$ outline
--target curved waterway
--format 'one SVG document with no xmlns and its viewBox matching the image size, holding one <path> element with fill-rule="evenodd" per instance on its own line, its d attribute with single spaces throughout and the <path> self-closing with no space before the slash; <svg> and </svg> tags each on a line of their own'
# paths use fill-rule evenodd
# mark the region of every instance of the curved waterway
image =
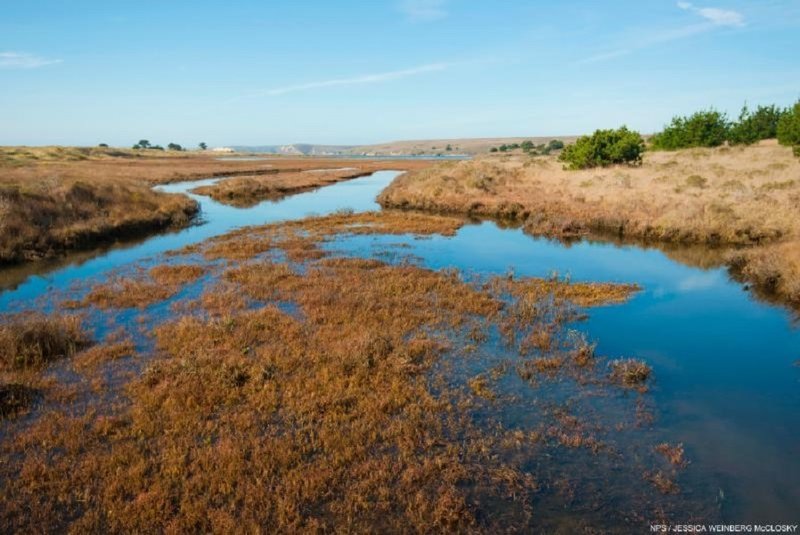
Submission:
<svg viewBox="0 0 800 535">
<path fill-rule="evenodd" d="M 457 268 L 468 274 L 484 275 L 513 272 L 522 276 L 568 275 L 572 280 L 635 282 L 643 289 L 627 304 L 591 309 L 588 320 L 576 326 L 598 344 L 597 351 L 601 355 L 642 358 L 653 367 L 655 379 L 650 392 L 657 413 L 652 432 L 654 442 L 683 443 L 691 463 L 679 480 L 685 500 L 712 504 L 718 521 L 741 523 L 797 523 L 800 504 L 800 332 L 789 311 L 756 299 L 722 268 L 695 268 L 672 258 L 698 258 L 694 255 L 597 242 L 582 242 L 566 246 L 555 241 L 530 237 L 518 229 L 505 229 L 490 221 L 466 225 L 452 238 L 437 236 L 427 239 L 391 236 L 349 236 L 328 245 L 343 253 L 377 257 L 399 242 L 423 265 L 432 268 Z M 272 202 L 265 202 L 250 208 L 229 207 L 188 191 L 213 179 L 160 186 L 162 191 L 186 193 L 202 204 L 201 221 L 195 226 L 101 252 L 87 253 L 50 265 L 0 273 L 0 282 L 6 289 L 0 296 L 0 311 L 11 312 L 33 307 L 46 308 L 50 292 L 69 288 L 74 283 L 102 277 L 105 273 L 244 226 L 294 219 L 349 208 L 358 211 L 379 209 L 374 197 L 399 173 L 386 171 Z"/>
</svg>

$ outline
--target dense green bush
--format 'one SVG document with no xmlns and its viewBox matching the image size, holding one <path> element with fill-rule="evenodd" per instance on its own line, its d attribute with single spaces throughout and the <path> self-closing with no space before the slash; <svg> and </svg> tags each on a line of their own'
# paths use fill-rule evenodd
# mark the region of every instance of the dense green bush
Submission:
<svg viewBox="0 0 800 535">
<path fill-rule="evenodd" d="M 559 150 L 563 149 L 565 145 L 563 141 L 559 140 L 552 140 L 547 144 L 547 149 L 548 151 Z"/>
<path fill-rule="evenodd" d="M 775 138 L 777 134 L 778 123 L 785 112 L 775 105 L 767 106 L 759 106 L 755 111 L 751 112 L 745 104 L 740 114 L 738 121 L 731 125 L 728 139 L 731 144 L 751 144 L 761 140 Z"/>
<path fill-rule="evenodd" d="M 800 99 L 793 107 L 788 109 L 783 113 L 777 126 L 777 136 L 779 143 L 795 147 L 795 154 L 800 156 Z"/>
<path fill-rule="evenodd" d="M 665 127 L 663 131 L 655 135 L 651 139 L 652 147 L 658 149 L 671 150 L 694 147 L 714 147 L 722 145 L 728 138 L 730 126 L 726 114 L 713 110 L 697 112 L 688 117 L 674 117 L 669 125 Z"/>
<path fill-rule="evenodd" d="M 627 164 L 636 165 L 641 163 L 645 145 L 644 141 L 640 134 L 624 126 L 618 129 L 600 130 L 595 131 L 593 135 L 580 137 L 575 143 L 566 147 L 558 158 L 566 163 L 568 168 L 575 170 L 615 164 Z"/>
</svg>

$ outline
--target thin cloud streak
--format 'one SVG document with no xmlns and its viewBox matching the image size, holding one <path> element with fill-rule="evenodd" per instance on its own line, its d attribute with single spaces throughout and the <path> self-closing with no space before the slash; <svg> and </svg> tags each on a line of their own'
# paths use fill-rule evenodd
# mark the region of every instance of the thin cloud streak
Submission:
<svg viewBox="0 0 800 535">
<path fill-rule="evenodd" d="M 715 26 L 724 26 L 741 27 L 745 25 L 745 21 L 744 16 L 740 13 L 735 11 L 716 8 L 705 7 L 697 7 L 689 2 L 681 1 L 676 5 L 681 9 L 693 12 L 706 19 Z"/>
<path fill-rule="evenodd" d="M 444 71 L 452 65 L 447 63 L 434 63 L 420 66 L 408 69 L 363 75 L 349 78 L 340 78 L 295 85 L 281 87 L 247 95 L 243 98 L 253 98 L 263 96 L 277 96 L 292 93 L 324 88 L 344 86 L 357 85 L 380 83 L 419 75 L 427 73 Z"/>
<path fill-rule="evenodd" d="M 49 59 L 27 53 L 11 52 L 0 52 L 0 69 L 33 69 L 54 64 L 61 63 L 61 59 Z"/>
<path fill-rule="evenodd" d="M 445 8 L 447 0 L 402 0 L 398 5 L 398 9 L 408 17 L 411 21 L 418 22 L 431 22 L 445 18 L 449 15 Z"/>
<path fill-rule="evenodd" d="M 714 8 L 699 8 L 688 2 L 681 1 L 676 4 L 678 8 L 695 13 L 705 19 L 705 22 L 694 24 L 680 28 L 659 32 L 628 47 L 622 48 L 591 56 L 575 62 L 576 65 L 581 65 L 606 61 L 630 54 L 639 50 L 663 43 L 675 41 L 714 30 L 721 27 L 745 27 L 745 19 L 742 13 Z"/>
</svg>

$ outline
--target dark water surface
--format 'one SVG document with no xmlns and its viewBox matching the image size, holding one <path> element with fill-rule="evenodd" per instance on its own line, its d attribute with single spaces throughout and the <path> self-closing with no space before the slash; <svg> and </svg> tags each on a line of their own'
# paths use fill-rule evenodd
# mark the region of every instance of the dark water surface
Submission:
<svg viewBox="0 0 800 535">
<path fill-rule="evenodd" d="M 796 523 L 800 516 L 800 406 L 800 332 L 789 311 L 757 300 L 721 268 L 692 267 L 671 258 L 690 259 L 695 255 L 603 243 L 582 242 L 568 246 L 553 241 L 529 237 L 518 229 L 503 229 L 491 221 L 464 226 L 453 238 L 437 236 L 427 239 L 391 236 L 350 236 L 328 245 L 339 252 L 377 257 L 400 242 L 404 244 L 403 252 L 416 256 L 423 265 L 436 269 L 453 267 L 475 276 L 513 272 L 517 275 L 546 276 L 555 272 L 579 281 L 635 282 L 643 288 L 628 304 L 590 309 L 588 320 L 576 326 L 598 344 L 597 353 L 613 357 L 638 357 L 653 366 L 655 379 L 650 392 L 657 418 L 652 431 L 654 442 L 684 443 L 690 464 L 679 480 L 685 500 L 713 505 L 716 520 L 739 523 Z M 44 264 L 0 272 L 0 311 L 9 312 L 46 305 L 49 293 L 95 278 L 115 269 L 245 226 L 329 213 L 346 207 L 358 211 L 380 209 L 373 199 L 399 173 L 379 172 L 371 176 L 337 184 L 277 202 L 265 202 L 251 208 L 228 207 L 205 197 L 189 194 L 202 204 L 202 223 L 183 230 L 101 252 L 85 253 L 48 265 Z M 164 185 L 163 191 L 184 192 L 214 180 Z"/>
</svg>

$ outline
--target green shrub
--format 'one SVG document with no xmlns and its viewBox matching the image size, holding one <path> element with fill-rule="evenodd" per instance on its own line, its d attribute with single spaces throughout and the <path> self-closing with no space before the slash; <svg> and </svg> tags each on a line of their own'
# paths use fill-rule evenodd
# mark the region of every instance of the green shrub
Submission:
<svg viewBox="0 0 800 535">
<path fill-rule="evenodd" d="M 795 147 L 794 151 L 796 155 L 800 156 L 798 147 L 800 147 L 800 99 L 793 107 L 788 109 L 783 113 L 777 126 L 777 137 L 780 144 Z"/>
<path fill-rule="evenodd" d="M 752 113 L 746 105 L 742 109 L 738 121 L 731 125 L 729 133 L 728 139 L 731 144 L 751 144 L 764 139 L 771 139 L 777 137 L 777 130 L 779 122 L 785 112 L 775 105 L 767 106 L 760 106 Z"/>
<path fill-rule="evenodd" d="M 573 144 L 566 147 L 558 158 L 567 164 L 568 168 L 573 170 L 618 164 L 627 164 L 636 165 L 641 163 L 645 145 L 644 140 L 638 132 L 632 131 L 624 126 L 618 129 L 598 130 L 591 136 L 582 136 Z"/>
<path fill-rule="evenodd" d="M 547 146 L 547 150 L 550 151 L 555 150 L 559 150 L 563 149 L 565 145 L 563 141 L 559 140 L 551 140 L 548 144 Z"/>
<path fill-rule="evenodd" d="M 655 135 L 651 139 L 652 146 L 657 149 L 670 150 L 693 147 L 714 147 L 722 145 L 727 139 L 730 126 L 726 114 L 713 110 L 697 112 L 688 117 L 674 117 L 669 125 L 665 127 L 663 131 Z"/>
</svg>

